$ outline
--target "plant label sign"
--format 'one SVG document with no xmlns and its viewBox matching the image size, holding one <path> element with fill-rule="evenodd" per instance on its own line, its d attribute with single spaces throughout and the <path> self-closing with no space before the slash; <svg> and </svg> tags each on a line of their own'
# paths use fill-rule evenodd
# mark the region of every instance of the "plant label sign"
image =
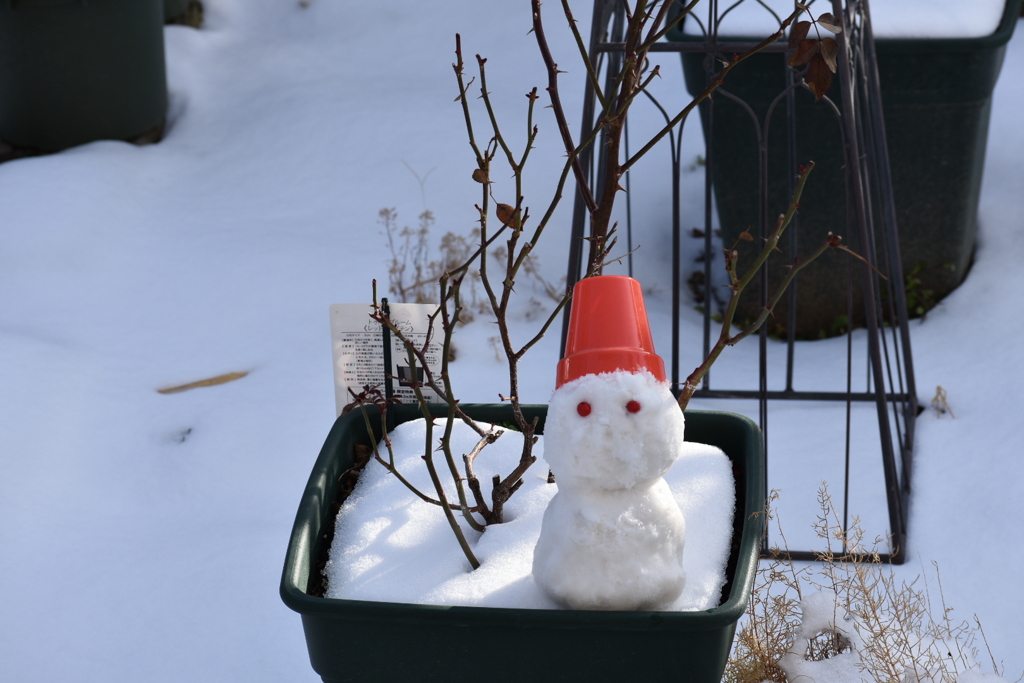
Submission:
<svg viewBox="0 0 1024 683">
<path fill-rule="evenodd" d="M 335 304 L 330 307 L 330 320 L 333 355 L 336 409 L 338 415 L 365 387 L 379 387 L 384 394 L 387 376 L 391 376 L 392 396 L 399 398 L 405 403 L 416 403 L 416 396 L 411 384 L 414 369 L 410 365 L 408 353 L 403 344 L 395 335 L 389 334 L 391 368 L 385 368 L 385 329 L 369 316 L 374 311 L 371 304 Z M 417 348 L 422 348 L 431 327 L 430 315 L 437 309 L 435 304 L 390 303 L 390 319 Z M 437 376 L 441 371 L 442 347 L 432 338 L 424 356 L 430 371 Z M 420 387 L 421 391 L 428 402 L 442 402 L 440 396 L 428 387 Z M 416 380 L 424 381 L 424 368 L 416 367 Z"/>
</svg>

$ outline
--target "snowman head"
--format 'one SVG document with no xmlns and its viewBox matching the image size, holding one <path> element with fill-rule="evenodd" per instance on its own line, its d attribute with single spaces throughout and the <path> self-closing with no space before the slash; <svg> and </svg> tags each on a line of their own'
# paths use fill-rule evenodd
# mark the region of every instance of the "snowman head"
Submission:
<svg viewBox="0 0 1024 683">
<path fill-rule="evenodd" d="M 545 455 L 560 486 L 581 486 L 617 491 L 652 484 L 668 470 L 679 454 L 683 439 L 683 416 L 669 388 L 662 359 L 655 352 L 639 281 L 624 276 L 599 276 L 582 279 L 575 285 L 564 356 L 557 367 L 556 388 L 551 401 L 545 428 Z"/>
<path fill-rule="evenodd" d="M 595 489 L 618 490 L 649 486 L 668 471 L 679 455 L 684 435 L 684 417 L 666 383 L 648 372 L 616 371 L 587 375 L 562 385 L 552 395 L 545 427 L 545 456 L 560 486 Z"/>
</svg>

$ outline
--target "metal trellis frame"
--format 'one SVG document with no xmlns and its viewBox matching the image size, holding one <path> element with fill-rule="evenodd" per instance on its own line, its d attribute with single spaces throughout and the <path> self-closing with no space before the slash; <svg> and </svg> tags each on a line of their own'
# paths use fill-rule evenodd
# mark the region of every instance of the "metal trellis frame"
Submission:
<svg viewBox="0 0 1024 683">
<path fill-rule="evenodd" d="M 810 391 L 798 389 L 795 382 L 797 331 L 803 310 L 797 296 L 800 274 L 787 294 L 785 387 L 770 390 L 768 379 L 768 325 L 759 331 L 758 389 L 740 389 L 712 386 L 709 372 L 694 395 L 694 399 L 756 399 L 768 457 L 769 407 L 781 401 L 843 402 L 846 406 L 845 477 L 843 495 L 843 526 L 849 528 L 851 409 L 855 404 L 875 404 L 891 547 L 881 559 L 895 563 L 905 562 L 915 420 L 919 410 L 914 379 L 903 274 L 868 0 L 831 0 L 831 13 L 842 20 L 843 30 L 835 36 L 840 48 L 834 86 L 817 106 L 832 112 L 843 161 L 841 185 L 845 188 L 845 223 L 838 226 L 862 260 L 850 259 L 845 270 L 847 354 L 845 386 Z M 796 173 L 800 132 L 795 97 L 807 88 L 802 70 L 778 60 L 783 86 L 764 114 L 731 89 L 729 78 L 700 108 L 706 144 L 703 221 L 704 254 L 713 255 L 713 201 L 715 171 L 734 160 L 717 158 L 715 144 L 716 110 L 728 103 L 745 113 L 758 137 L 758 235 L 767 236 L 775 220 L 769 221 L 769 128 L 783 126 L 790 193 Z M 756 0 L 739 0 L 720 10 L 719 0 L 709 0 L 699 18 L 690 17 L 703 31 L 687 40 L 656 43 L 653 51 L 703 56 L 704 78 L 711 79 L 723 61 L 754 46 L 757 41 L 719 37 L 720 20 L 737 5 Z M 680 313 L 683 302 L 680 181 L 682 124 L 662 144 L 670 145 L 672 158 L 672 301 L 671 380 L 677 391 L 684 379 L 680 374 Z M 619 0 L 595 0 L 589 47 L 607 83 L 614 79 L 622 62 L 625 4 Z M 582 275 L 585 227 L 589 223 L 585 204 L 577 192 L 566 284 L 571 288 Z M 600 143 L 585 150 L 580 160 L 597 183 L 603 176 L 605 146 Z M 580 137 L 586 138 L 596 125 L 595 91 L 587 80 Z M 866 359 L 854 358 L 854 320 L 867 329 Z M 712 304 L 704 305 L 704 356 L 712 346 Z M 796 257 L 801 227 L 796 219 L 787 232 L 790 259 Z M 765 306 L 769 291 L 768 270 L 761 270 L 760 305 Z M 789 550 L 793 560 L 817 559 L 816 550 Z M 705 291 L 711 290 L 713 257 L 704 260 Z M 765 54 L 790 53 L 787 41 L 767 46 Z M 866 361 L 867 377 L 854 377 L 854 362 Z M 824 1 L 810 4 L 816 15 L 828 7 Z M 632 211 L 628 212 L 627 233 L 631 243 Z M 768 553 L 771 542 L 767 534 L 763 552 Z"/>
</svg>

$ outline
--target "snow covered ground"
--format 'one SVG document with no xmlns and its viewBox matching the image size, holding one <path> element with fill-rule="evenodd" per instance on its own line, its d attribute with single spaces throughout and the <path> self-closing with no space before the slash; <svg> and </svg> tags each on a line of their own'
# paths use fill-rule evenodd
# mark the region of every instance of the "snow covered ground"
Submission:
<svg viewBox="0 0 1024 683">
<path fill-rule="evenodd" d="M 379 208 L 395 207 L 404 225 L 427 207 L 436 214 L 436 232 L 471 230 L 477 191 L 450 68 L 456 32 L 462 32 L 465 52 L 488 56 L 489 84 L 509 131 L 523 131 L 524 93 L 545 83 L 524 0 L 448 0 L 440 12 L 427 2 L 348 3 L 329 0 L 206 0 L 206 27 L 166 29 L 171 108 L 167 138 L 148 148 L 110 141 L 0 165 L 0 495 L 0 671 L 6 681 L 313 681 L 298 616 L 282 605 L 276 592 L 287 538 L 306 476 L 335 415 L 327 306 L 369 299 L 371 278 L 386 281 L 387 250 L 376 221 Z M 1024 286 L 1024 197 L 1019 188 L 1024 143 L 1024 32 L 1016 32 L 995 94 L 975 264 L 966 283 L 912 328 L 919 396 L 926 406 L 938 384 L 946 388 L 956 419 L 927 412 L 919 419 L 908 563 L 898 574 L 910 578 L 938 561 L 946 599 L 961 619 L 977 613 L 1011 681 L 1024 670 L 1020 639 L 1022 549 L 1015 507 L 1024 494 L 1016 400 L 1024 368 L 1017 341 L 1024 332 L 1024 305 L 1015 293 Z M 478 322 L 465 329 L 454 370 L 465 401 L 493 401 L 503 389 L 487 325 Z M 637 256 L 659 349 L 667 350 L 664 236 L 651 232 Z M 543 110 L 526 203 L 542 205 L 561 163 L 554 126 Z M 528 355 L 522 397 L 545 403 L 553 387 L 558 342 L 552 335 Z M 563 96 L 569 112 L 579 111 L 582 76 L 552 6 L 548 34 L 565 74 Z M 566 251 L 569 203 L 556 216 L 539 262 L 550 280 L 561 276 Z M 229 372 L 250 372 L 229 384 L 164 395 L 155 390 Z M 801 433 L 808 416 L 781 411 L 772 424 Z M 665 86 L 682 102 L 681 75 L 664 61 Z M 687 311 L 685 340 L 698 347 L 699 316 Z M 796 454 L 813 459 L 819 446 L 812 433 Z M 641 222 L 661 209 L 646 207 L 633 215 Z M 495 192 L 511 196 L 509 181 L 499 178 Z M 742 363 L 754 346 L 728 351 Z"/>
</svg>

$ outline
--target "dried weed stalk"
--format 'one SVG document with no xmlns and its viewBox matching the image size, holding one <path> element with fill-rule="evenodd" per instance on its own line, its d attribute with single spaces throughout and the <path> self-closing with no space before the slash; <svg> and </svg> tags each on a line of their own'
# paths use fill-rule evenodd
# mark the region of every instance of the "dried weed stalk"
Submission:
<svg viewBox="0 0 1024 683">
<path fill-rule="evenodd" d="M 418 215 L 418 228 L 399 227 L 397 209 L 384 207 L 378 213 L 378 224 L 382 226 L 391 256 L 388 261 L 389 289 L 395 301 L 410 303 L 438 303 L 436 290 L 438 281 L 447 272 L 455 271 L 473 256 L 480 237 L 479 229 L 475 229 L 465 236 L 450 231 L 443 234 L 435 249 L 433 245 L 435 217 L 429 209 Z M 467 271 L 469 287 L 463 301 L 462 322 L 471 322 L 477 314 L 493 313 L 481 292 L 480 268 L 472 267 Z M 532 283 L 534 290 L 539 289 L 546 299 L 558 304 L 564 296 L 564 276 L 561 283 L 555 284 L 545 278 L 539 268 L 536 255 L 530 254 L 523 263 L 522 271 Z M 497 268 L 503 267 L 507 254 L 504 246 L 498 246 L 485 255 Z M 543 303 L 532 298 L 525 316 L 528 320 L 536 319 L 545 309 Z"/>
<path fill-rule="evenodd" d="M 828 549 L 819 554 L 819 562 L 797 564 L 789 559 L 786 548 L 773 548 L 758 570 L 748 609 L 741 624 L 724 679 L 728 683 L 796 683 L 814 669 L 806 664 L 845 656 L 847 681 L 858 677 L 878 683 L 955 683 L 960 672 L 978 668 L 978 645 L 987 641 L 975 615 L 976 626 L 954 619 L 944 597 L 938 564 L 934 564 L 934 589 L 920 576 L 909 582 L 898 579 L 892 566 L 882 562 L 881 553 L 892 551 L 886 539 L 876 539 L 869 547 L 857 519 L 845 530 L 823 483 L 818 496 L 821 511 L 814 529 Z M 825 594 L 833 601 L 834 613 L 830 626 L 813 635 L 800 630 L 810 594 Z M 780 526 L 771 509 L 779 494 L 773 492 L 766 504 L 768 521 Z M 989 649 L 992 670 L 1003 675 Z M 933 602 L 932 590 L 937 589 L 937 602 Z"/>
<path fill-rule="evenodd" d="M 448 271 L 455 270 L 468 259 L 473 252 L 478 235 L 475 231 L 468 236 L 447 232 L 442 237 L 435 256 L 431 247 L 431 229 L 437 221 L 430 210 L 424 210 L 418 217 L 419 223 L 416 229 L 406 226 L 399 228 L 398 214 L 395 208 L 382 208 L 378 215 L 378 224 L 383 227 L 391 257 L 388 262 L 389 288 L 398 301 L 409 303 L 437 303 L 436 287 L 439 279 Z M 477 270 L 470 270 L 471 285 L 470 292 L 473 299 L 470 310 L 478 310 L 476 283 L 479 279 Z"/>
</svg>

